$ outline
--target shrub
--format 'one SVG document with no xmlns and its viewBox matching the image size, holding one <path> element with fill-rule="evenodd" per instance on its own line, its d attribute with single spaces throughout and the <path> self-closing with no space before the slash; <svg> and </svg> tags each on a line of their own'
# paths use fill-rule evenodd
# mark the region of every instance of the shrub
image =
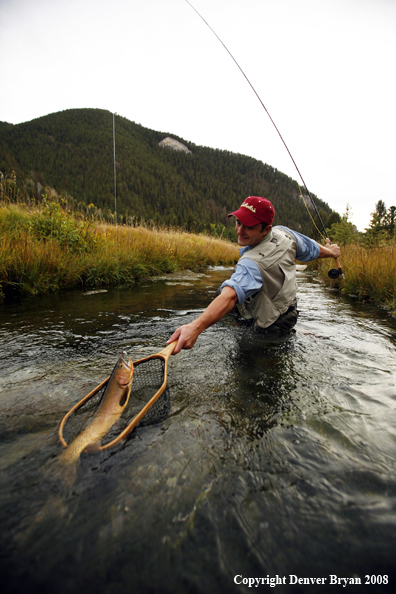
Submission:
<svg viewBox="0 0 396 594">
<path fill-rule="evenodd" d="M 96 244 L 98 239 L 95 231 L 90 222 L 80 220 L 64 211 L 58 203 L 49 201 L 46 196 L 43 201 L 43 206 L 41 210 L 34 211 L 26 225 L 31 235 L 40 240 L 45 241 L 49 239 L 56 240 L 62 248 L 66 248 L 70 251 L 80 253 L 91 250 Z"/>
</svg>

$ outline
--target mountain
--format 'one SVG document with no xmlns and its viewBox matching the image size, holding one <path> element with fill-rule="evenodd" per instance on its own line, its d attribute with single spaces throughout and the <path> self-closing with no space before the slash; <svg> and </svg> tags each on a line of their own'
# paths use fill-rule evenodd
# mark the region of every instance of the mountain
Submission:
<svg viewBox="0 0 396 594">
<path fill-rule="evenodd" d="M 116 152 L 117 213 L 134 221 L 149 220 L 166 225 L 183 227 L 195 231 L 209 229 L 211 224 L 221 224 L 232 228 L 233 223 L 227 218 L 227 214 L 238 207 L 247 195 L 265 196 L 273 202 L 276 211 L 275 224 L 282 224 L 310 235 L 312 223 L 301 199 L 297 183 L 287 176 L 269 165 L 247 156 L 195 145 L 174 135 L 151 130 L 117 115 L 115 119 Z M 35 198 L 46 185 L 53 188 L 75 206 L 93 204 L 105 214 L 114 211 L 113 116 L 109 111 L 96 109 L 70 109 L 16 125 L 0 121 L 0 169 L 6 177 L 15 171 L 18 185 Z M 333 209 L 313 195 L 318 208 L 325 219 L 331 215 Z M 179 143 L 184 149 L 175 150 Z"/>
</svg>

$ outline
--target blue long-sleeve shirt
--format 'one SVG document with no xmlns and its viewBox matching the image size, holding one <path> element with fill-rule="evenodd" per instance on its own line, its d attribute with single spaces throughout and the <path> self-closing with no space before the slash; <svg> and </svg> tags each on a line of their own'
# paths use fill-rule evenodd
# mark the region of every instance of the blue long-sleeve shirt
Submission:
<svg viewBox="0 0 396 594">
<path fill-rule="evenodd" d="M 245 258 L 237 263 L 235 270 L 230 279 L 223 282 L 221 286 L 221 290 L 226 286 L 230 286 L 236 291 L 238 299 L 237 303 L 242 304 L 248 298 L 259 291 L 262 286 L 262 278 L 261 273 L 256 263 L 248 258 Z M 320 251 L 319 244 L 315 241 L 302 234 L 280 225 L 279 227 L 291 233 L 296 238 L 297 246 L 296 259 L 303 262 L 308 262 L 318 258 Z M 251 249 L 249 245 L 240 249 L 241 256 Z"/>
</svg>

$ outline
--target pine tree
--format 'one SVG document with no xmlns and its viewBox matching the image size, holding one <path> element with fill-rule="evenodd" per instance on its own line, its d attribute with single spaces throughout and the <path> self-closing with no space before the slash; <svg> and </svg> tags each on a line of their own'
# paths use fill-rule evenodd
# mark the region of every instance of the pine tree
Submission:
<svg viewBox="0 0 396 594">
<path fill-rule="evenodd" d="M 340 222 L 332 224 L 330 229 L 327 229 L 328 235 L 332 238 L 333 242 L 339 245 L 344 246 L 348 244 L 355 243 L 357 236 L 354 225 L 350 220 L 352 213 L 351 209 L 349 204 L 347 204 L 345 212 L 341 218 Z"/>
</svg>

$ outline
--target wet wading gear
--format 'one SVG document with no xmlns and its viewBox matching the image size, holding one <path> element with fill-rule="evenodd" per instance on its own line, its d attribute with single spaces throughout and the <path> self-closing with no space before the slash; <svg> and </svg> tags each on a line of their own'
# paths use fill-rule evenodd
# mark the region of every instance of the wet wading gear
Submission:
<svg viewBox="0 0 396 594">
<path fill-rule="evenodd" d="M 295 258 L 297 250 L 297 242 L 293 235 L 276 226 L 261 243 L 248 250 L 240 259 L 248 258 L 256 263 L 261 273 L 263 282 L 262 288 L 254 295 L 245 300 L 243 304 L 236 304 L 240 315 L 246 319 L 254 320 L 255 327 L 265 329 L 272 325 L 282 316 L 292 314 L 293 322 L 291 328 L 297 319 L 296 300 L 296 293 L 297 289 L 295 267 Z"/>
</svg>

